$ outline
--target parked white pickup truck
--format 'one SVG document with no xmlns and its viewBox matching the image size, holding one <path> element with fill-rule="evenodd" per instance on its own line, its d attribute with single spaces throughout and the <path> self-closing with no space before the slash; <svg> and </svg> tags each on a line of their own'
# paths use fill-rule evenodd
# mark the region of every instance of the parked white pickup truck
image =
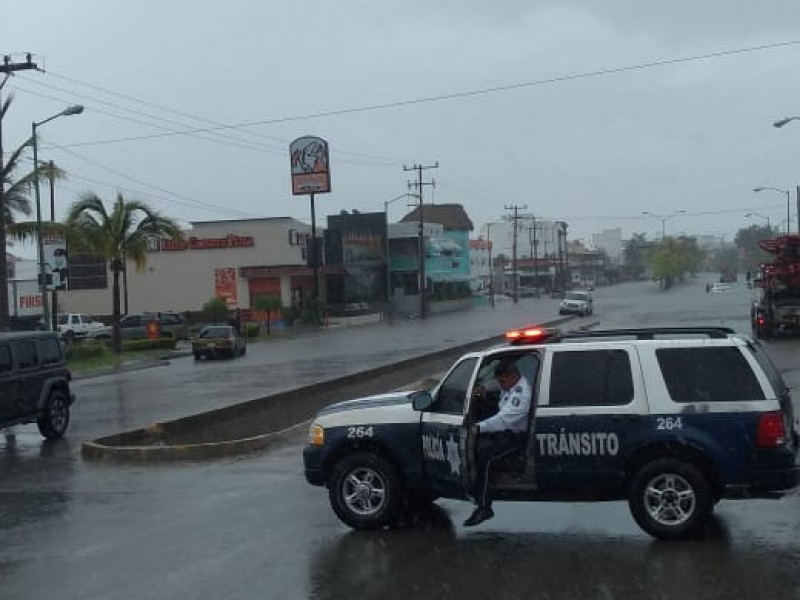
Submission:
<svg viewBox="0 0 800 600">
<path fill-rule="evenodd" d="M 91 337 L 111 336 L 111 328 L 85 314 L 69 313 L 58 315 L 57 327 L 60 334 L 67 339 L 75 339 Z"/>
</svg>

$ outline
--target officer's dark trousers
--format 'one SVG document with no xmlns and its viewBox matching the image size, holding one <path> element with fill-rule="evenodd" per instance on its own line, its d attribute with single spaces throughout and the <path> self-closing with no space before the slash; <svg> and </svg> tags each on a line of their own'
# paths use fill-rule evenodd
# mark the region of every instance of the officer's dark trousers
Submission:
<svg viewBox="0 0 800 600">
<path fill-rule="evenodd" d="M 489 490 L 490 475 L 496 462 L 511 455 L 516 451 L 524 447 L 524 434 L 507 431 L 495 433 L 480 433 L 477 441 L 476 480 L 475 496 L 479 507 L 488 508 L 492 504 L 488 494 Z"/>
</svg>

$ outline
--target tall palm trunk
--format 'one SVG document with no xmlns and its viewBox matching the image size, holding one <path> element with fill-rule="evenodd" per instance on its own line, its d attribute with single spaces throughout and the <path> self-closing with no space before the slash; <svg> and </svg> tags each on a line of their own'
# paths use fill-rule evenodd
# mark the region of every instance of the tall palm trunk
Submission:
<svg viewBox="0 0 800 600">
<path fill-rule="evenodd" d="M 112 343 L 114 352 L 118 354 L 122 352 L 122 345 L 120 323 L 120 261 L 115 258 L 112 262 L 113 285 L 112 289 Z"/>
</svg>

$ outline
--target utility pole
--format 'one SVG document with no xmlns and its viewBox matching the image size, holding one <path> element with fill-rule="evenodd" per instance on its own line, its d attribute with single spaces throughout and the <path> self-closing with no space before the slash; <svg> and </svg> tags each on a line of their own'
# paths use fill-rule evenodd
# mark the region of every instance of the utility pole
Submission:
<svg viewBox="0 0 800 600">
<path fill-rule="evenodd" d="M 0 269 L 0 331 L 8 330 L 9 326 L 8 272 L 7 256 L 6 251 L 7 246 L 5 210 L 4 182 L 3 143 L 2 129 L 3 113 L 2 88 L 15 71 L 37 69 L 37 64 L 32 62 L 32 54 L 27 54 L 25 62 L 17 63 L 11 62 L 11 56 L 5 55 L 0 63 L 0 73 L 6 74 L 0 85 L 0 253 L 2 257 L 2 265 Z"/>
<path fill-rule="evenodd" d="M 427 286 L 426 282 L 425 265 L 424 224 L 423 199 L 423 189 L 426 184 L 435 187 L 435 181 L 423 182 L 423 170 L 438 169 L 439 165 L 438 161 L 432 165 L 421 165 L 416 164 L 411 167 L 403 166 L 404 172 L 417 171 L 417 182 L 409 182 L 409 188 L 413 187 L 417 188 L 419 203 L 418 207 L 419 217 L 418 242 L 418 283 L 420 298 L 420 304 L 419 309 L 420 319 L 424 319 L 427 317 L 426 302 Z"/>
<path fill-rule="evenodd" d="M 538 274 L 538 243 L 536 229 L 537 229 L 536 222 L 537 218 L 533 215 L 529 216 L 533 224 L 528 228 L 529 238 L 529 243 L 531 248 L 530 255 L 533 262 L 534 278 L 534 287 L 537 294 L 539 289 Z"/>
<path fill-rule="evenodd" d="M 527 209 L 527 205 L 505 205 L 505 210 L 513 210 L 513 217 L 511 217 L 513 224 L 512 260 L 513 298 L 514 303 L 518 303 L 518 290 L 517 267 L 517 246 L 519 210 Z"/>
</svg>

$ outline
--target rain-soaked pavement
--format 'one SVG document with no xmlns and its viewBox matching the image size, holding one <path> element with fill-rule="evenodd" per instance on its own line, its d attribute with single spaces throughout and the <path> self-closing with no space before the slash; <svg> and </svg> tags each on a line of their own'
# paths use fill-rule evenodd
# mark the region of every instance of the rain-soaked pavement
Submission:
<svg viewBox="0 0 800 600">
<path fill-rule="evenodd" d="M 352 532 L 338 522 L 329 507 L 324 490 L 306 485 L 301 474 L 302 434 L 263 454 L 215 462 L 142 466 L 84 462 L 76 454 L 83 437 L 143 424 L 139 420 L 185 414 L 188 407 L 209 408 L 223 378 L 248 377 L 238 369 L 256 356 L 253 348 L 241 362 L 196 365 L 187 359 L 162 368 L 123 375 L 81 382 L 77 393 L 94 399 L 76 407 L 73 426 L 67 439 L 55 444 L 42 443 L 28 427 L 0 441 L 0 599 L 45 599 L 345 598 L 424 599 L 432 598 L 696 599 L 763 598 L 800 600 L 800 495 L 776 501 L 721 502 L 704 540 L 690 543 L 657 543 L 637 529 L 624 503 L 568 504 L 497 503 L 496 518 L 472 531 L 460 527 L 471 507 L 463 503 L 444 501 L 417 523 L 404 530 L 365 534 Z M 596 315 L 607 325 L 716 323 L 746 329 L 748 291 L 741 283 L 726 294 L 705 294 L 702 281 L 661 294 L 645 283 L 597 290 Z M 405 352 L 413 335 L 443 338 L 476 326 L 479 319 L 503 319 L 497 314 L 478 312 L 395 326 L 392 335 L 382 334 L 382 326 L 300 340 L 264 345 L 263 353 L 275 352 L 274 365 L 257 362 L 279 390 L 293 379 L 284 370 L 305 356 L 323 363 L 327 351 L 342 368 L 353 368 L 335 342 L 346 339 L 364 358 L 388 347 L 390 352 Z M 800 386 L 800 340 L 771 342 L 768 347 L 792 386 Z M 175 381 L 192 389 L 178 398 L 138 396 L 157 391 L 159 378 L 173 369 Z M 520 322 L 519 307 L 508 307 L 506 326 Z M 553 308 L 541 300 L 542 315 Z M 236 401 L 234 393 L 219 402 Z"/>
</svg>

